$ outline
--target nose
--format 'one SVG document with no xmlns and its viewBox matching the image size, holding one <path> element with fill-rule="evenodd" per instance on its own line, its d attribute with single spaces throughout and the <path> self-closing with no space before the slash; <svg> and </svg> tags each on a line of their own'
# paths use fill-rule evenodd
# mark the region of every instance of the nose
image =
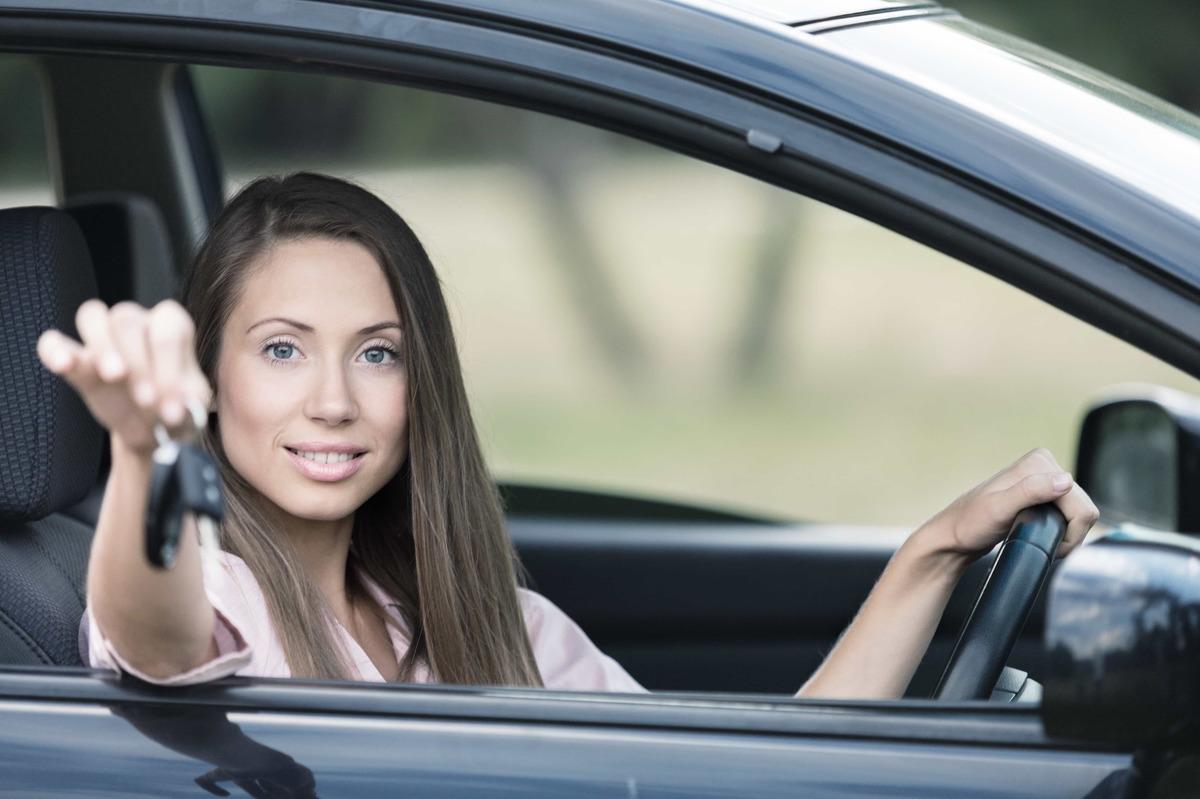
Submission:
<svg viewBox="0 0 1200 799">
<path fill-rule="evenodd" d="M 305 413 L 310 419 L 334 426 L 345 424 L 357 418 L 359 411 L 350 378 L 344 365 L 336 359 L 329 359 L 322 368 L 313 370 L 313 381 L 309 388 L 305 404 Z"/>
</svg>

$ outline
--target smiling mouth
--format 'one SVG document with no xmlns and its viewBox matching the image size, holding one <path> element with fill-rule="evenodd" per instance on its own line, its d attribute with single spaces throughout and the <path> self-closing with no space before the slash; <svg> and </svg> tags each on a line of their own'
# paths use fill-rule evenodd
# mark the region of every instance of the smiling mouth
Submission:
<svg viewBox="0 0 1200 799">
<path fill-rule="evenodd" d="M 351 453 L 345 452 L 312 451 L 300 450 L 289 447 L 284 447 L 291 453 L 305 460 L 320 464 L 334 464 L 343 463 L 360 458 L 366 453 L 362 451 Z"/>
</svg>

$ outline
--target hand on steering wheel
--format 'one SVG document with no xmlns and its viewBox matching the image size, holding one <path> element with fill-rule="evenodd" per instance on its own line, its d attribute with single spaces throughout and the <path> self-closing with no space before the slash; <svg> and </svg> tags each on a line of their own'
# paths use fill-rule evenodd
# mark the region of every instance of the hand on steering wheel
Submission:
<svg viewBox="0 0 1200 799">
<path fill-rule="evenodd" d="M 989 698 L 1048 575 L 1067 528 L 1065 517 L 1054 505 L 1047 504 L 1025 510 L 1018 515 L 1008 536 L 1002 544 L 973 609 L 959 636 L 943 676 L 935 692 L 935 698 L 953 701 Z"/>
<path fill-rule="evenodd" d="M 1025 509 L 1047 503 L 1055 505 L 1065 518 L 1067 526 L 1056 556 L 1064 556 L 1080 543 L 1099 517 L 1098 510 L 1090 498 L 1045 448 L 1038 448 L 1027 453 L 1013 463 L 963 494 L 924 525 L 936 540 L 935 546 L 945 552 L 951 552 L 971 561 L 989 552 L 1009 534 L 1018 514 Z"/>
<path fill-rule="evenodd" d="M 1049 451 L 1037 448 L 955 500 L 925 525 L 942 550 L 972 561 L 1003 540 L 995 562 L 960 636 L 935 696 L 944 699 L 987 699 L 999 676 L 1056 557 L 1064 556 L 1081 542 L 1100 514 L 1087 494 L 1059 466 Z"/>
</svg>

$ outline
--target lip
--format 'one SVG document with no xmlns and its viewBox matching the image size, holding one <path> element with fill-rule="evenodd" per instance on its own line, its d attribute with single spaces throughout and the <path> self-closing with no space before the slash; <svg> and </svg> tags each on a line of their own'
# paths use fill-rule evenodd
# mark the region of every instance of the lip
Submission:
<svg viewBox="0 0 1200 799">
<path fill-rule="evenodd" d="M 302 442 L 297 442 L 284 446 L 289 449 L 295 450 L 321 452 L 348 453 L 361 453 L 366 452 L 366 448 L 361 446 L 349 443 L 322 442 L 320 441 L 306 441 Z"/>
<path fill-rule="evenodd" d="M 293 446 L 284 446 L 285 452 L 293 464 L 304 476 L 319 482 L 337 482 L 347 479 L 357 473 L 362 466 L 367 453 L 361 448 L 353 445 L 327 444 L 315 442 L 307 442 Z M 306 459 L 296 453 L 292 449 L 342 453 L 362 453 L 348 461 L 323 464 Z"/>
</svg>

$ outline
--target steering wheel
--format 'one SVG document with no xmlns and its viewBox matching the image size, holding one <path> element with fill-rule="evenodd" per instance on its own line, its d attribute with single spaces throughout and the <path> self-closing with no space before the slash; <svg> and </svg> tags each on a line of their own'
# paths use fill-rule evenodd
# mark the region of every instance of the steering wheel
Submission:
<svg viewBox="0 0 1200 799">
<path fill-rule="evenodd" d="M 988 699 L 1050 571 L 1056 551 L 1066 530 L 1066 520 L 1055 505 L 1045 504 L 1021 511 L 1001 546 L 972 611 L 963 627 L 934 696 L 941 700 Z"/>
</svg>

